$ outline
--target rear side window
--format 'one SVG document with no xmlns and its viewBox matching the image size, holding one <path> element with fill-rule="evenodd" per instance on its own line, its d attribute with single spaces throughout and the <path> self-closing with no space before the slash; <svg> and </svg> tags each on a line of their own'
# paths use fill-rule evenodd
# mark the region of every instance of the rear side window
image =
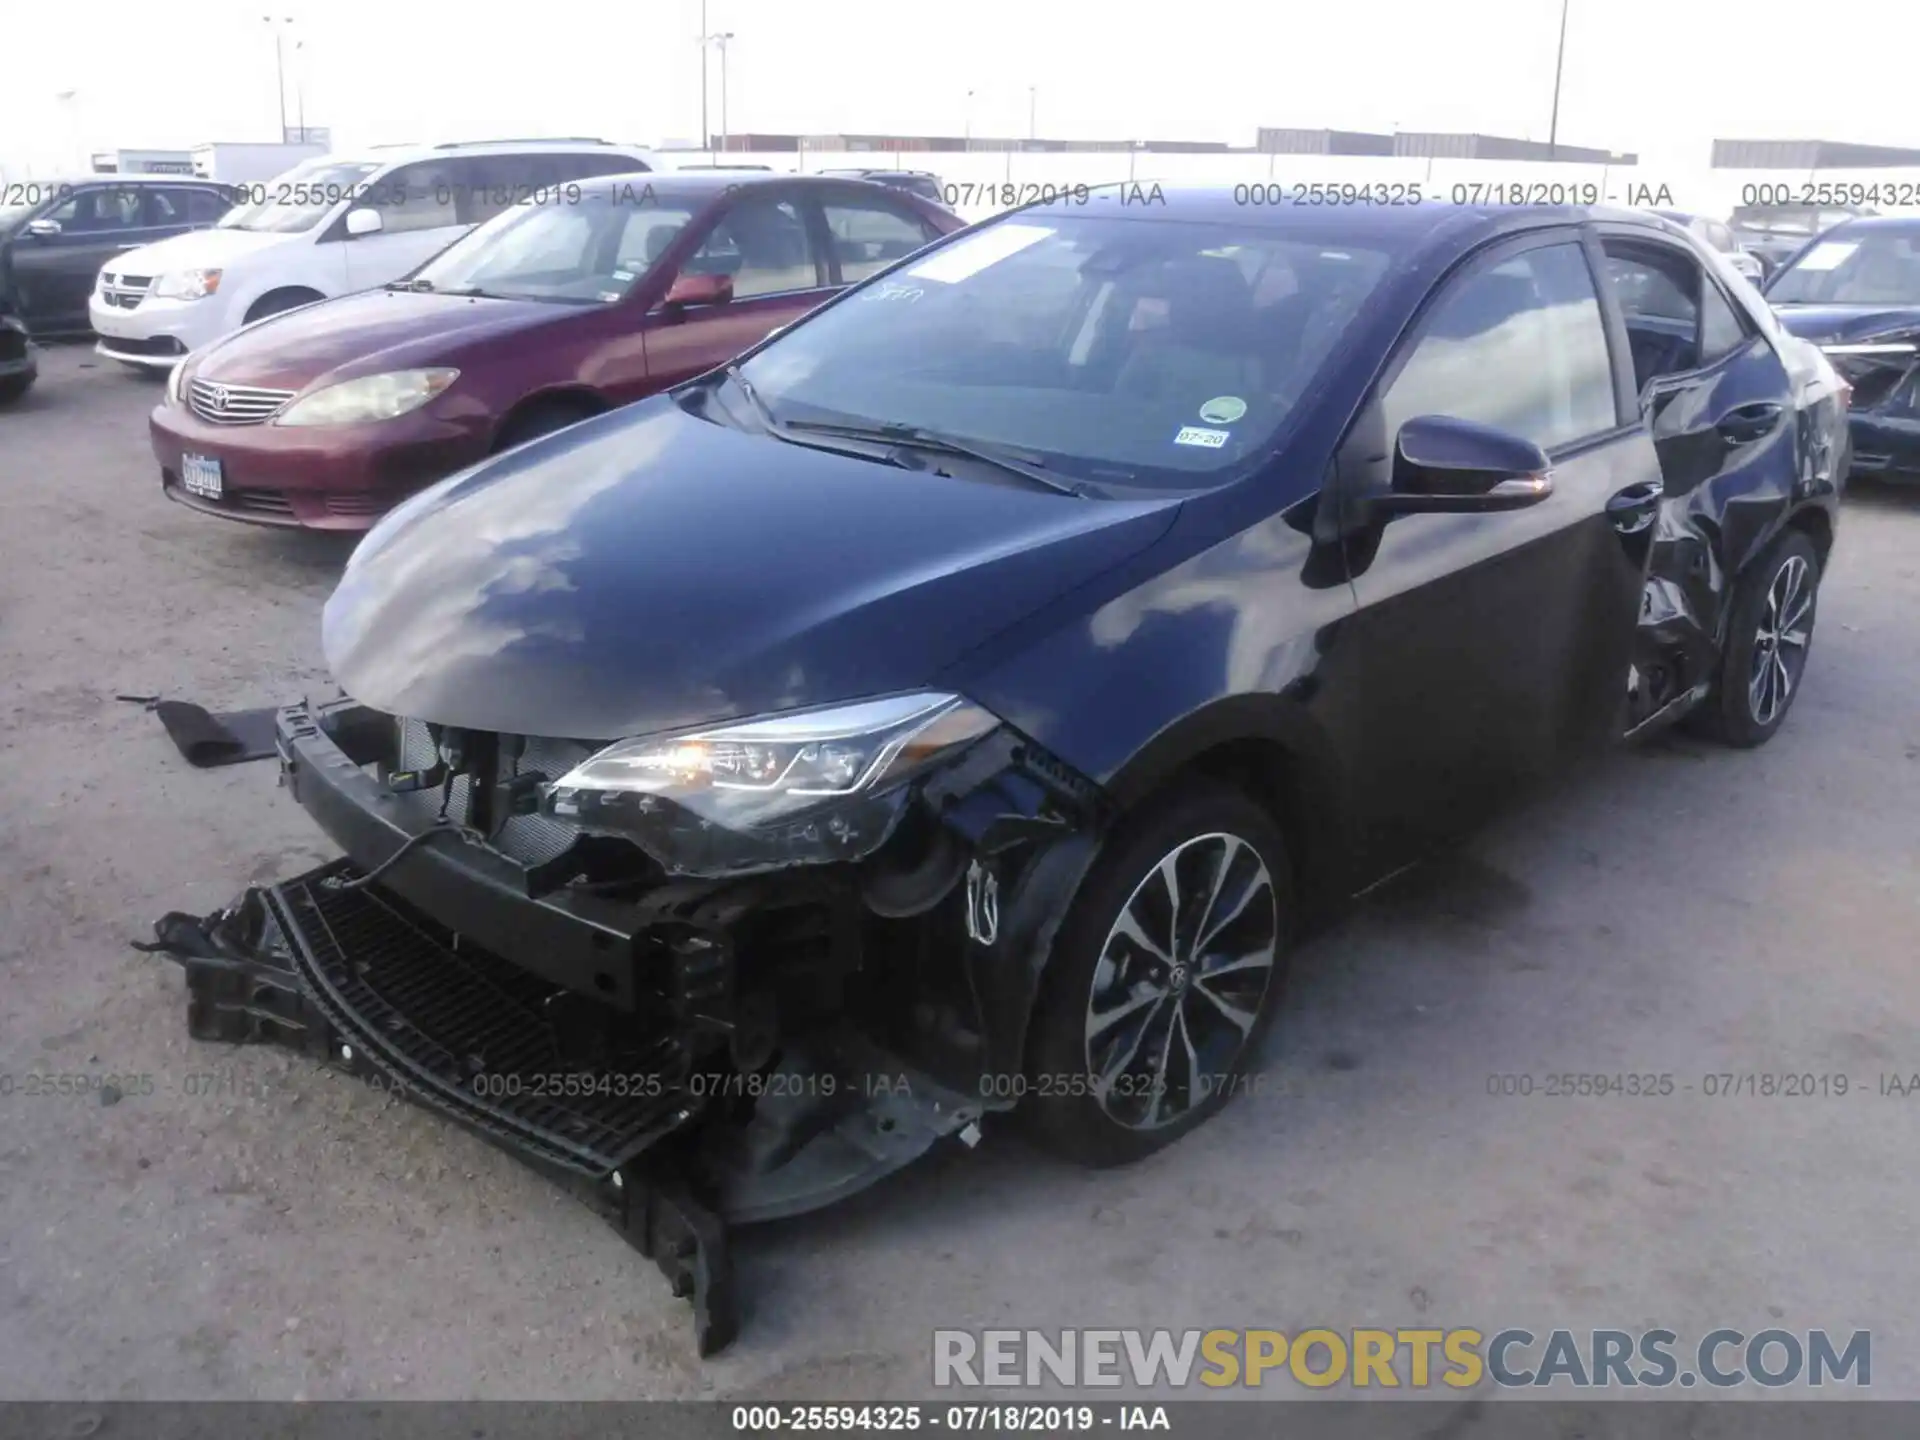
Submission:
<svg viewBox="0 0 1920 1440">
<path fill-rule="evenodd" d="M 1582 247 L 1569 242 L 1530 250 L 1467 275 L 1449 288 L 1382 401 L 1390 435 L 1415 416 L 1443 415 L 1496 426 L 1550 449 L 1611 429 L 1618 423 L 1609 352 L 1595 284 Z"/>
<path fill-rule="evenodd" d="M 1703 279 L 1700 350 L 1703 364 L 1710 364 L 1742 347 L 1748 338 L 1747 328 L 1731 304 L 1717 286 Z"/>
<path fill-rule="evenodd" d="M 924 246 L 935 235 L 931 227 L 897 207 L 878 200 L 838 200 L 822 206 L 843 283 L 857 283 Z"/>
<path fill-rule="evenodd" d="M 1641 389 L 1664 376 L 1687 373 L 1717 361 L 1740 347 L 1749 337 L 1749 327 L 1693 257 L 1668 247 L 1609 238 L 1604 243 L 1607 279 L 1623 311 L 1637 384 Z"/>
<path fill-rule="evenodd" d="M 683 272 L 731 275 L 736 298 L 813 289 L 825 284 L 819 258 L 797 206 L 790 202 L 751 197 L 741 199 L 720 219 L 699 251 L 684 265 Z"/>
</svg>

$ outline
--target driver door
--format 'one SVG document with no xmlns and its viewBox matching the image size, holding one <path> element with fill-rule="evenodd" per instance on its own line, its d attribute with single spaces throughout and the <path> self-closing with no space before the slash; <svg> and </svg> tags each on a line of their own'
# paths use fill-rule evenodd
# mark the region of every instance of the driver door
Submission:
<svg viewBox="0 0 1920 1440">
<path fill-rule="evenodd" d="M 1515 792 L 1618 737 L 1660 471 L 1651 441 L 1637 425 L 1610 345 L 1591 249 L 1577 230 L 1563 228 L 1495 246 L 1443 281 L 1384 373 L 1339 456 L 1336 486 L 1342 497 L 1389 488 L 1395 435 L 1415 415 L 1445 415 L 1498 427 L 1539 444 L 1552 462 L 1553 493 L 1541 503 L 1503 514 L 1406 514 L 1349 528 L 1347 554 L 1357 611 L 1337 643 L 1343 715 L 1337 729 L 1358 785 L 1367 867 L 1376 876 L 1413 860 L 1497 808 Z"/>
</svg>

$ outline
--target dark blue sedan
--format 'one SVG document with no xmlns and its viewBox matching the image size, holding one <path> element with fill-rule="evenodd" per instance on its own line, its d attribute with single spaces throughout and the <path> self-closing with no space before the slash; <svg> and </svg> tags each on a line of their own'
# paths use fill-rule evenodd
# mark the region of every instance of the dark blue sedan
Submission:
<svg viewBox="0 0 1920 1440">
<path fill-rule="evenodd" d="M 187 951 L 198 1035 L 289 1042 L 340 1055 L 578 1182 L 697 1300 L 709 1349 L 733 1333 L 722 1227 L 827 1203 L 1016 1107 L 1053 1149 L 1094 1165 L 1145 1156 L 1206 1120 L 1259 1062 L 1291 940 L 1306 924 L 1589 752 L 1680 720 L 1740 747 L 1776 734 L 1802 685 L 1846 461 L 1846 386 L 1711 250 L 1656 216 L 1566 209 L 1238 205 L 1227 192 L 1130 189 L 1024 209 L 956 234 L 848 291 L 739 359 L 668 394 L 516 448 L 412 499 L 365 538 L 325 611 L 324 648 L 348 700 L 284 711 L 279 744 L 290 789 L 346 855 L 215 916 Z"/>
</svg>

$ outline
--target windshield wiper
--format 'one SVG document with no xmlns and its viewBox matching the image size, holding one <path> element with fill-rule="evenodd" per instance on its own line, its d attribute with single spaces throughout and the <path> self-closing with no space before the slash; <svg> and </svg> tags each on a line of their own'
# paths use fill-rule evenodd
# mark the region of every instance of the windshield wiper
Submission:
<svg viewBox="0 0 1920 1440">
<path fill-rule="evenodd" d="M 942 432 L 895 421 L 868 425 L 793 420 L 785 423 L 787 430 L 893 445 L 969 458 L 994 467 L 1054 492 L 1089 499 L 1092 493 L 1086 486 L 1045 473 L 1046 462 L 1037 455 L 992 444 L 948 435 Z"/>
<path fill-rule="evenodd" d="M 770 433 L 784 437 L 787 425 L 776 417 L 741 371 L 737 363 L 729 362 L 721 368 L 721 374 L 727 379 L 731 380 L 748 403 L 757 418 Z"/>
</svg>

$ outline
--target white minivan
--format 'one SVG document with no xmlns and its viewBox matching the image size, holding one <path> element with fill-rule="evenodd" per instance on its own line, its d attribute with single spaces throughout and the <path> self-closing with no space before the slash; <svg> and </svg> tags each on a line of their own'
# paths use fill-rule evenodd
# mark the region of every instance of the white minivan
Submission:
<svg viewBox="0 0 1920 1440">
<path fill-rule="evenodd" d="M 405 276 L 475 225 L 517 204 L 563 203 L 568 182 L 654 169 L 646 148 L 572 139 L 482 142 L 386 147 L 310 160 L 269 182 L 240 188 L 249 196 L 213 227 L 113 256 L 101 270 L 88 307 L 99 353 L 134 367 L 169 370 L 182 356 L 255 320 L 308 303 L 382 285 Z"/>
</svg>

